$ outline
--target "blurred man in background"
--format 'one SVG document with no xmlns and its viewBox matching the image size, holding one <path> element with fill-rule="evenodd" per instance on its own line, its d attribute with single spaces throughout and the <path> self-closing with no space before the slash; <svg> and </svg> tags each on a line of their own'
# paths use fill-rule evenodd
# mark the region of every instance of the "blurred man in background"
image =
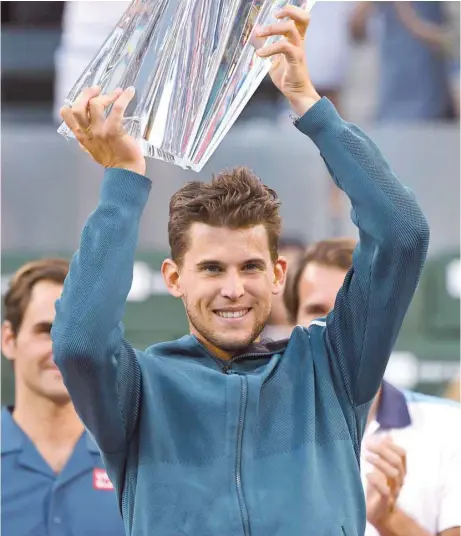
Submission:
<svg viewBox="0 0 461 536">
<path fill-rule="evenodd" d="M 452 88 L 453 66 L 454 56 L 459 55 L 459 38 L 454 37 L 445 5 L 450 2 L 429 1 L 393 2 L 374 2 L 363 1 L 355 3 L 356 7 L 351 19 L 351 29 L 353 37 L 357 40 L 364 39 L 370 29 L 377 41 L 379 61 L 378 119 L 382 121 L 414 121 L 451 119 L 455 117 L 456 104 L 453 100 Z"/>
<path fill-rule="evenodd" d="M 367 521 L 366 536 L 459 536 L 461 521 L 461 483 L 458 478 L 461 467 L 461 446 L 459 426 L 461 414 L 460 406 L 446 403 L 442 400 L 412 392 L 402 392 L 384 380 L 371 407 L 362 444 L 361 463 L 362 479 L 366 493 L 367 511 Z M 293 280 L 286 288 L 284 297 L 291 322 L 306 326 L 327 315 L 333 309 L 337 295 L 351 266 L 356 243 L 353 239 L 342 238 L 321 241 L 312 245 L 294 269 Z"/>
<path fill-rule="evenodd" d="M 277 340 L 288 338 L 291 334 L 294 325 L 290 322 L 282 294 L 273 297 L 270 315 L 267 323 L 262 333 L 262 337 Z M 293 267 L 296 267 L 300 257 L 302 257 L 307 247 L 304 241 L 295 237 L 285 236 L 280 239 L 279 244 L 279 251 L 280 255 L 286 258 L 288 266 L 287 271 L 287 278 L 291 277 L 293 273 Z"/>
<path fill-rule="evenodd" d="M 124 532 L 115 494 L 106 473 L 96 445 L 85 430 L 75 411 L 59 371 L 53 362 L 50 332 L 55 315 L 55 303 L 61 294 L 69 266 L 67 261 L 60 259 L 45 259 L 25 264 L 14 276 L 4 300 L 4 320 L 2 326 L 2 353 L 13 363 L 15 378 L 15 405 L 2 410 L 2 485 L 1 518 L 2 534 L 10 536 L 54 535 L 91 536 L 122 536 Z"/>
</svg>

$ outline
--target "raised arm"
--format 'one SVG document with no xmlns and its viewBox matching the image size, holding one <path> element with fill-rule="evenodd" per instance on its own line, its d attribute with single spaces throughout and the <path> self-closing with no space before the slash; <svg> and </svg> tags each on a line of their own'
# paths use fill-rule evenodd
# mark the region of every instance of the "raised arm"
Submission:
<svg viewBox="0 0 461 536">
<path fill-rule="evenodd" d="M 328 316 L 325 329 L 322 334 L 337 386 L 347 393 L 350 404 L 358 406 L 370 401 L 376 394 L 404 317 L 417 285 L 428 248 L 429 228 L 425 218 L 411 193 L 400 184 L 376 146 L 359 128 L 342 120 L 330 102 L 319 97 L 311 82 L 306 65 L 302 36 L 309 24 L 309 17 L 302 9 L 289 6 L 281 11 L 279 18 L 288 17 L 292 20 L 274 25 L 259 33 L 260 36 L 284 35 L 286 39 L 257 51 L 260 57 L 276 56 L 271 73 L 273 81 L 287 98 L 293 108 L 301 117 L 297 123 L 298 128 L 312 139 L 319 149 L 335 182 L 349 197 L 353 206 L 352 217 L 360 232 L 360 241 L 353 256 L 353 265 L 337 298 L 333 312 Z"/>
<path fill-rule="evenodd" d="M 107 96 L 99 96 L 99 89 L 90 89 L 84 91 L 73 107 L 62 109 L 62 116 L 80 143 L 97 161 L 106 167 L 98 207 L 89 218 L 83 230 L 79 249 L 72 260 L 61 299 L 56 303 L 56 317 L 52 331 L 54 359 L 61 372 L 77 411 L 85 425 L 93 435 L 102 451 L 110 453 L 123 451 L 135 427 L 139 410 L 141 385 L 140 370 L 135 351 L 123 338 L 122 320 L 127 296 L 131 286 L 134 258 L 140 218 L 152 184 L 143 174 L 145 169 L 144 159 L 136 143 L 121 130 L 121 122 L 125 108 L 133 96 L 132 92 L 117 91 Z M 115 102 L 107 121 L 103 115 L 105 107 Z"/>
<path fill-rule="evenodd" d="M 413 195 L 399 182 L 376 146 L 359 128 L 343 121 L 330 102 L 324 99 L 309 111 L 298 123 L 298 128 L 309 136 L 318 147 L 335 182 L 348 196 L 352 204 L 352 219 L 358 227 L 360 239 L 353 256 L 353 264 L 337 297 L 334 309 L 327 318 L 325 340 L 330 357 L 337 363 L 348 394 L 354 405 L 360 405 L 372 399 L 378 388 L 407 310 L 416 288 L 427 252 L 429 237 L 428 224 Z"/>
</svg>

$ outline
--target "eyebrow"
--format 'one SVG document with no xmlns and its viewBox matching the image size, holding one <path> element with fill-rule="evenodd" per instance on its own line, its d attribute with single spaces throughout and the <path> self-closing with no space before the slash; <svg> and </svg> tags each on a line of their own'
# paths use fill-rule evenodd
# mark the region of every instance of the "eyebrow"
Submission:
<svg viewBox="0 0 461 536">
<path fill-rule="evenodd" d="M 226 265 L 221 261 L 210 259 L 205 259 L 196 264 L 197 268 L 201 268 L 213 265 L 214 266 L 219 266 L 221 267 Z M 252 264 L 256 264 L 261 266 L 266 267 L 266 263 L 264 259 L 260 258 L 253 258 L 245 260 L 241 264 L 241 265 Z"/>
<path fill-rule="evenodd" d="M 46 322 L 38 322 L 38 323 L 34 325 L 33 329 L 35 332 L 50 331 L 51 331 L 52 326 L 52 322 L 48 322 L 44 321 Z"/>
<path fill-rule="evenodd" d="M 197 263 L 196 266 L 199 268 L 208 266 L 212 265 L 216 265 L 223 266 L 223 264 L 221 261 L 210 259 L 206 259 Z"/>
</svg>

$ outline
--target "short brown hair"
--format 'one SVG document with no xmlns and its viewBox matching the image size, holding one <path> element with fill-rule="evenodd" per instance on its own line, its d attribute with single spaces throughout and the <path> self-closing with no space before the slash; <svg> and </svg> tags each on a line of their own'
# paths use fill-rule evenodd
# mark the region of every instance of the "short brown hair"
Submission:
<svg viewBox="0 0 461 536">
<path fill-rule="evenodd" d="M 293 276 L 286 286 L 284 293 L 284 301 L 288 314 L 290 322 L 295 323 L 298 314 L 299 304 L 299 285 L 303 272 L 308 264 L 314 262 L 325 266 L 334 267 L 348 271 L 352 265 L 352 257 L 356 245 L 356 241 L 350 238 L 336 238 L 315 242 L 307 249 L 305 254 L 298 262 L 293 271 Z"/>
<path fill-rule="evenodd" d="M 67 260 L 58 258 L 46 258 L 27 263 L 17 270 L 11 279 L 9 287 L 4 297 L 4 320 L 9 321 L 11 325 L 13 333 L 17 335 L 20 329 L 25 313 L 30 302 L 32 291 L 35 285 L 41 281 L 50 281 L 59 284 L 63 284 L 69 270 L 69 263 Z"/>
<path fill-rule="evenodd" d="M 218 227 L 227 227 L 235 229 L 248 228 L 260 224 L 264 225 L 267 231 L 271 259 L 276 263 L 278 256 L 278 242 L 280 234 L 281 220 L 279 212 L 280 203 L 276 192 L 264 185 L 256 175 L 247 168 L 241 167 L 221 172 L 208 183 L 196 181 L 188 183 L 173 195 L 170 202 L 168 232 L 172 258 L 179 266 L 188 248 L 188 231 L 192 224 L 199 222 Z"/>
</svg>

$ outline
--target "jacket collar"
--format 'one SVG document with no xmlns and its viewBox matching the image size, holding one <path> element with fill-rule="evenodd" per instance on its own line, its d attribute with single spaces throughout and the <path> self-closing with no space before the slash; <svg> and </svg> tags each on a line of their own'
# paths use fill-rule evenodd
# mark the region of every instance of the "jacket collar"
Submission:
<svg viewBox="0 0 461 536">
<path fill-rule="evenodd" d="M 237 361 L 245 359 L 256 359 L 261 357 L 270 356 L 284 351 L 288 345 L 289 339 L 278 340 L 276 341 L 269 339 L 264 339 L 259 342 L 255 342 L 240 351 L 240 353 L 234 356 L 230 361 Z M 211 355 L 210 351 L 199 340 L 195 335 L 184 336 L 182 340 L 190 337 L 194 342 L 196 347 L 198 347 L 208 355 Z"/>
<path fill-rule="evenodd" d="M 400 428 L 404 428 L 411 425 L 412 420 L 404 393 L 386 381 L 382 381 L 382 385 L 380 399 L 376 416 L 376 420 L 381 430 L 386 430 Z"/>
<path fill-rule="evenodd" d="M 234 359 L 245 356 L 252 357 L 257 357 L 261 356 L 272 355 L 284 351 L 288 345 L 289 339 L 275 340 L 277 341 L 267 338 L 255 343 L 253 343 L 242 351 L 239 355 L 234 357 Z"/>
</svg>

